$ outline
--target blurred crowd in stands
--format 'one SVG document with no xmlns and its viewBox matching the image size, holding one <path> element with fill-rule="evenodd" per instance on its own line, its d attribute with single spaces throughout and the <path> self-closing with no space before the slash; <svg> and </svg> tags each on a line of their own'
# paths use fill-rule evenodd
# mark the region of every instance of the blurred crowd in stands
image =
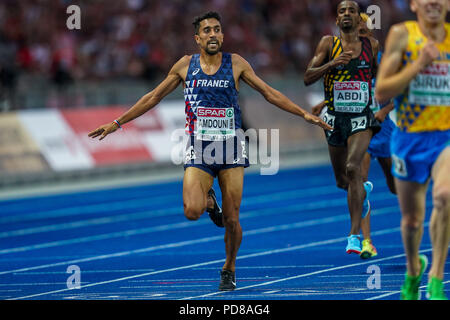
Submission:
<svg viewBox="0 0 450 320">
<path fill-rule="evenodd" d="M 337 0 L 99 0 L 0 0 L 0 87 L 3 93 L 12 90 L 20 77 L 27 74 L 40 74 L 60 87 L 73 81 L 138 78 L 151 81 L 162 78 L 174 63 L 185 54 L 196 53 L 197 48 L 193 38 L 194 30 L 192 24 L 194 17 L 210 10 L 218 11 L 222 16 L 222 23 L 225 35 L 223 50 L 238 53 L 248 60 L 258 74 L 293 72 L 303 72 L 322 34 L 337 34 L 335 22 Z M 383 0 L 375 1 L 358 0 L 363 10 L 374 3 L 380 7 L 382 28 L 377 33 L 382 43 L 389 26 L 410 16 L 408 0 Z M 65 24 L 69 15 L 65 10 L 74 3 L 81 8 L 81 30 L 69 30 Z"/>
</svg>

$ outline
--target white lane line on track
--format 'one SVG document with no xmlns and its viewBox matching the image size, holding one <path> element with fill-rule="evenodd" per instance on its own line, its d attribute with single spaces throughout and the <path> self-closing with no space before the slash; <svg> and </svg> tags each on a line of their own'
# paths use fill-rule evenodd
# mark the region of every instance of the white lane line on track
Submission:
<svg viewBox="0 0 450 320">
<path fill-rule="evenodd" d="M 241 287 L 235 288 L 234 292 L 241 290 L 257 287 L 269 285 L 276 283 L 297 279 L 314 275 L 321 274 L 327 272 L 335 271 L 352 267 L 364 265 L 369 264 L 375 264 L 383 261 L 390 260 L 406 256 L 404 254 L 400 254 L 398 255 L 376 259 L 370 259 L 367 261 L 352 264 L 341 266 L 324 269 L 304 274 L 297 275 L 285 278 L 274 280 L 269 281 L 257 284 Z M 185 297 L 178 300 L 187 300 L 200 298 L 204 298 L 220 294 L 226 294 L 226 292 L 220 291 L 214 292 L 202 295 L 197 296 Z M 393 228 L 391 229 L 387 229 L 372 233 L 372 236 L 380 235 L 394 232 L 395 231 L 400 231 L 400 228 Z M 427 252 L 432 251 L 431 247 L 430 249 L 425 249 L 419 252 Z"/>
<path fill-rule="evenodd" d="M 0 216 L 0 224 L 21 222 L 58 217 L 84 215 L 105 212 L 110 212 L 116 210 L 137 210 L 139 209 L 147 211 L 161 211 L 161 209 L 147 209 L 149 203 L 161 203 L 161 205 L 168 204 L 173 204 L 175 198 L 179 198 L 179 196 L 175 197 L 171 196 L 171 201 L 161 201 L 160 197 L 154 199 L 150 196 L 144 199 L 133 199 L 125 201 L 111 201 L 107 203 L 81 205 L 77 205 L 66 208 L 61 208 L 40 212 L 34 212 L 19 214 L 15 214 L 11 216 Z M 269 203 L 275 200 L 279 200 L 300 199 L 314 195 L 315 196 L 337 194 L 343 192 L 334 186 L 318 186 L 320 187 L 299 188 L 276 192 L 267 192 L 271 195 L 267 198 L 267 194 L 260 194 L 253 196 L 246 196 L 242 201 L 242 207 L 254 203 Z M 180 206 L 169 206 L 164 209 L 167 215 L 168 213 L 176 214 L 180 212 Z"/>
<path fill-rule="evenodd" d="M 72 239 L 60 240 L 18 247 L 0 249 L 0 255 L 34 250 L 54 247 L 68 245 L 78 244 L 87 242 L 104 240 L 122 237 L 126 237 L 145 234 L 162 231 L 178 229 L 203 225 L 210 223 L 209 219 L 202 219 L 194 223 L 188 221 L 145 228 L 132 229 L 121 231 L 90 236 L 73 238 Z M 268 208 L 270 209 L 249 211 L 240 215 L 240 220 L 256 217 L 254 216 L 260 217 L 273 214 L 273 208 Z M 392 206 L 379 209 L 377 209 L 372 212 L 372 216 L 377 216 L 398 211 L 398 206 Z M 291 211 L 298 211 L 298 205 L 296 205 L 291 208 L 287 207 L 284 209 L 284 213 Z"/>
<path fill-rule="evenodd" d="M 66 208 L 60 208 L 36 213 L 36 212 L 0 217 L 0 223 L 6 223 L 26 221 L 56 217 L 95 214 L 101 212 L 109 212 L 113 210 L 119 210 L 130 209 L 134 210 L 148 208 L 149 204 L 161 203 L 161 205 L 168 204 L 173 204 L 175 198 L 180 200 L 180 195 L 175 196 L 171 196 L 170 201 L 167 200 L 161 201 L 160 197 L 155 199 L 151 196 L 144 199 L 132 199 L 128 201 L 111 201 L 107 203 L 94 204 L 78 205 Z M 311 195 L 331 194 L 332 192 L 338 193 L 340 190 L 335 187 L 327 186 L 322 187 L 316 187 L 305 189 L 296 188 L 292 190 L 275 192 L 271 193 L 271 199 L 287 200 L 291 198 L 299 198 Z M 268 201 L 267 195 L 260 195 L 247 197 L 243 200 L 242 204 L 258 202 L 259 203 Z M 164 209 L 172 209 L 171 212 L 175 208 L 179 210 L 180 206 L 170 207 Z M 151 211 L 147 209 L 146 211 Z"/>
<path fill-rule="evenodd" d="M 245 259 L 270 255 L 272 254 L 289 252 L 307 248 L 315 247 L 345 241 L 348 237 L 340 237 L 337 238 L 304 244 L 295 246 L 291 246 L 287 248 L 275 249 L 241 256 L 237 256 L 237 260 Z M 190 265 L 160 270 L 136 275 L 119 278 L 86 285 L 80 289 L 84 288 L 123 281 L 143 277 L 158 274 L 186 269 L 191 269 L 196 267 L 214 264 L 224 262 L 224 258 Z M 51 294 L 70 291 L 71 289 L 64 289 L 56 290 L 19 297 L 8 299 L 9 300 L 15 300 L 32 298 Z M 372 232 L 372 236 L 374 236 L 392 233 L 401 231 L 399 227 L 395 228 L 391 228 Z M 317 271 L 313 273 L 309 273 L 306 275 L 312 275 L 329 271 L 337 270 L 358 265 L 367 264 L 363 262 L 364 263 L 353 264 L 334 268 L 324 269 L 328 271 Z M 389 260 L 388 258 L 379 259 L 366 262 L 371 263 L 378 261 Z M 391 259 L 403 256 L 405 255 L 397 255 L 389 258 Z M 216 292 L 208 295 L 220 294 L 224 292 Z M 292 277 L 285 279 L 288 280 L 292 278 Z M 300 277 L 305 275 L 300 275 Z M 275 281 L 279 282 L 280 280 Z"/>
<path fill-rule="evenodd" d="M 150 202 L 154 205 L 159 202 L 162 205 L 169 203 L 173 203 L 179 197 L 172 196 L 173 199 L 163 201 L 159 198 L 153 199 L 151 196 L 144 200 L 138 200 L 132 199 L 124 201 L 112 201 L 108 203 L 93 204 L 75 205 L 69 207 L 47 210 L 39 212 L 33 212 L 17 214 L 13 214 L 10 216 L 4 216 L 0 217 L 0 224 L 23 222 L 43 219 L 64 217 L 71 216 L 81 216 L 106 212 L 125 210 L 136 210 L 144 208 L 147 212 Z M 33 211 L 31 207 L 28 210 Z"/>
<path fill-rule="evenodd" d="M 0 232 L 0 239 L 5 238 L 21 236 L 40 233 L 55 231 L 67 230 L 72 229 L 100 225 L 134 220 L 145 219 L 155 217 L 155 213 L 152 211 L 148 211 L 144 212 L 141 212 L 110 216 L 105 217 L 86 220 L 57 224 L 21 229 L 9 231 Z M 164 216 L 164 211 L 159 209 L 159 216 Z"/>
<path fill-rule="evenodd" d="M 38 216 L 42 213 L 50 213 L 50 216 L 44 216 L 41 218 L 51 217 L 53 212 L 60 216 L 61 212 L 71 212 L 67 215 L 82 214 L 81 212 L 92 211 L 96 212 L 102 209 L 108 212 L 111 208 L 118 209 L 128 208 L 131 204 L 154 202 L 167 202 L 172 203 L 174 199 L 179 198 L 179 194 L 174 195 L 173 193 L 167 195 L 167 193 L 163 194 L 147 192 L 142 192 L 134 193 L 134 198 L 127 198 L 108 202 L 107 204 L 103 202 L 99 203 L 82 204 L 82 205 L 77 204 L 64 208 L 56 208 L 39 212 L 14 214 L 14 217 L 0 216 L 0 223 L 7 221 L 16 221 L 14 220 L 8 220 L 8 218 L 27 217 L 31 219 L 36 216 Z M 2 204 L 2 200 L 0 198 L 0 208 L 5 212 L 8 210 L 28 209 L 29 205 L 20 203 L 23 199 L 19 199 L 19 203 L 5 204 L 7 205 Z M 306 185 L 311 185 L 306 182 L 313 180 L 314 184 L 323 185 L 323 181 L 330 181 L 330 175 L 324 175 L 320 177 L 315 177 L 306 181 L 302 181 Z M 257 197 L 264 193 L 272 194 L 273 189 L 265 188 L 260 188 L 257 196 L 248 196 L 248 198 Z M 297 190 L 301 193 L 308 192 L 309 188 L 301 189 L 297 189 L 297 184 L 292 184 L 293 189 L 287 191 L 291 191 Z M 102 199 L 98 195 L 92 198 L 94 200 Z M 35 200 L 38 201 L 46 197 L 42 196 Z M 380 183 L 384 183 L 384 180 L 379 179 Z M 70 193 L 61 196 L 70 196 Z M 125 190 L 122 192 L 131 192 L 126 190 Z M 84 193 L 82 192 L 78 192 L 75 194 Z M 145 184 L 142 188 L 146 188 Z M 334 190 L 338 190 L 335 186 Z M 378 182 L 376 179 L 374 183 Z M 331 188 L 331 186 L 327 186 L 326 187 Z M 221 198 L 219 193 L 219 198 Z"/>
<path fill-rule="evenodd" d="M 161 209 L 150 211 L 118 215 L 110 216 L 105 217 L 58 224 L 48 225 L 38 227 L 34 227 L 15 230 L 0 232 L 0 238 L 6 238 L 41 233 L 56 231 L 66 230 L 85 227 L 129 221 L 164 216 L 172 211 L 182 214 L 182 209 L 177 207 L 175 208 Z M 347 206 L 347 201 L 345 197 L 340 197 L 338 198 L 326 201 L 321 200 L 305 203 L 301 203 L 282 207 L 283 210 L 296 210 L 301 211 L 324 208 L 329 208 L 332 206 Z M 387 192 L 381 192 L 383 193 L 373 194 L 371 198 L 374 201 L 386 199 Z M 277 210 L 274 208 L 251 210 L 250 212 L 254 212 L 268 210 Z"/>
<path fill-rule="evenodd" d="M 124 256 L 139 253 L 147 252 L 191 245 L 197 243 L 201 243 L 219 240 L 223 240 L 223 235 L 208 237 L 198 239 L 172 243 L 168 244 L 154 246 L 138 249 L 97 256 L 86 258 L 78 259 L 56 263 L 41 265 L 5 271 L 0 271 L 0 275 L 13 273 L 30 271 L 45 268 L 63 265 L 67 265 L 104 259 Z M 349 215 L 340 215 L 325 218 L 308 220 L 299 222 L 250 230 L 244 232 L 242 236 L 256 235 L 264 233 L 286 230 L 330 223 L 347 220 Z M 387 207 L 373 212 L 372 215 L 381 215 L 390 213 L 397 209 L 397 207 Z M 256 211 L 257 216 L 261 216 L 261 211 Z M 204 220 L 203 223 L 210 223 L 209 220 Z M 188 224 L 193 222 L 185 222 L 182 224 Z"/>
<path fill-rule="evenodd" d="M 154 251 L 164 249 L 173 248 L 192 245 L 193 244 L 209 242 L 219 240 L 223 240 L 223 234 L 220 235 L 172 243 L 154 246 L 138 249 L 91 257 L 43 265 L 12 270 L 5 271 L 1 271 L 0 275 L 21 272 L 57 266 L 74 264 L 82 262 L 86 262 L 129 255 L 139 253 Z M 303 221 L 296 223 L 292 223 L 275 226 L 267 227 L 246 231 L 242 235 L 247 236 L 292 229 L 324 224 L 327 223 L 331 223 L 339 221 L 345 221 L 349 217 L 346 215 L 339 215 L 339 216 Z"/>
<path fill-rule="evenodd" d="M 375 300 L 383 298 L 396 294 L 400 294 L 401 291 L 392 291 L 387 293 L 373 297 L 365 299 L 366 300 Z M 427 285 L 424 285 L 418 288 L 422 290 L 421 291 L 425 290 L 427 287 Z M 450 283 L 450 279 L 449 281 L 443 282 L 443 284 L 445 284 Z M 422 252 L 424 251 L 419 251 Z M 424 293 L 423 291 L 422 293 Z"/>
</svg>

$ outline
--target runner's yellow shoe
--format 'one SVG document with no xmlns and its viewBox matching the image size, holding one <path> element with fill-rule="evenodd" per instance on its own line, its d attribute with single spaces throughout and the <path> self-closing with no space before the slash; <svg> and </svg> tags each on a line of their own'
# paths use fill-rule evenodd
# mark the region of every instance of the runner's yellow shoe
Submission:
<svg viewBox="0 0 450 320">
<path fill-rule="evenodd" d="M 361 259 L 368 259 L 377 256 L 377 251 L 375 247 L 370 239 L 366 239 L 362 241 L 362 249 L 360 255 Z"/>
</svg>

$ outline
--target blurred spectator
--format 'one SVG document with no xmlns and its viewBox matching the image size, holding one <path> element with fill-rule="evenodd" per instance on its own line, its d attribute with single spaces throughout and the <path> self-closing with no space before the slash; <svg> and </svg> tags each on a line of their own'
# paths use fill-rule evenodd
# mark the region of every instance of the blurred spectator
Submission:
<svg viewBox="0 0 450 320">
<path fill-rule="evenodd" d="M 192 20 L 198 15 L 210 10 L 219 11 L 222 16 L 225 35 L 224 50 L 239 53 L 250 62 L 258 73 L 303 72 L 321 36 L 337 32 L 335 24 L 335 9 L 340 0 L 169 0 L 80 0 L 76 1 L 58 0 L 0 0 L 0 82 L 2 90 L 14 90 L 17 75 L 36 74 L 49 78 L 62 90 L 73 81 L 84 80 L 98 80 L 114 78 L 129 78 L 153 80 L 163 77 L 174 63 L 185 54 L 189 54 L 197 51 L 193 36 Z M 380 0 L 376 1 L 360 0 L 363 11 L 370 4 L 380 5 L 382 12 L 382 29 L 377 34 L 383 42 L 387 28 L 393 23 L 404 20 L 408 5 L 407 0 Z M 66 26 L 66 7 L 76 3 L 81 9 L 81 30 L 68 30 Z"/>
<path fill-rule="evenodd" d="M 14 95 L 16 86 L 17 78 L 17 72 L 16 57 L 20 56 L 18 48 L 18 44 L 10 39 L 0 30 L 0 110 L 7 111 L 13 109 L 16 107 L 14 99 Z"/>
</svg>

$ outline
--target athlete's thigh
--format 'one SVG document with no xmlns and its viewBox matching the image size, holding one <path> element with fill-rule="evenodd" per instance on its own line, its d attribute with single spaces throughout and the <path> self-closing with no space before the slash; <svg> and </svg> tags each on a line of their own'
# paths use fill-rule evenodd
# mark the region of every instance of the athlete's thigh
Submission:
<svg viewBox="0 0 450 320">
<path fill-rule="evenodd" d="M 428 182 L 422 184 L 417 182 L 398 179 L 399 178 L 395 178 L 395 184 L 399 203 L 402 215 L 408 217 L 416 219 L 418 221 L 423 221 L 425 216 L 426 200 L 426 195 L 428 184 Z"/>
<path fill-rule="evenodd" d="M 214 179 L 210 174 L 202 170 L 195 167 L 187 167 L 184 173 L 183 186 L 183 200 L 184 204 L 194 204 L 197 206 L 206 207 L 206 199 L 208 191 L 212 187 Z"/>
<path fill-rule="evenodd" d="M 362 164 L 364 157 L 370 143 L 372 136 L 372 129 L 368 129 L 363 131 L 358 132 L 350 136 L 347 141 L 347 147 L 348 151 L 347 158 L 347 163 L 351 163 Z"/>
<path fill-rule="evenodd" d="M 435 190 L 450 190 L 450 146 L 447 146 L 441 153 L 432 168 L 431 174 L 433 181 L 433 195 L 435 194 Z"/>
<path fill-rule="evenodd" d="M 236 212 L 238 213 L 242 198 L 244 175 L 244 167 L 240 166 L 232 168 L 229 169 L 221 170 L 218 175 L 219 184 L 221 189 L 222 195 L 222 203 L 224 214 L 228 214 L 230 212 Z"/>
</svg>

